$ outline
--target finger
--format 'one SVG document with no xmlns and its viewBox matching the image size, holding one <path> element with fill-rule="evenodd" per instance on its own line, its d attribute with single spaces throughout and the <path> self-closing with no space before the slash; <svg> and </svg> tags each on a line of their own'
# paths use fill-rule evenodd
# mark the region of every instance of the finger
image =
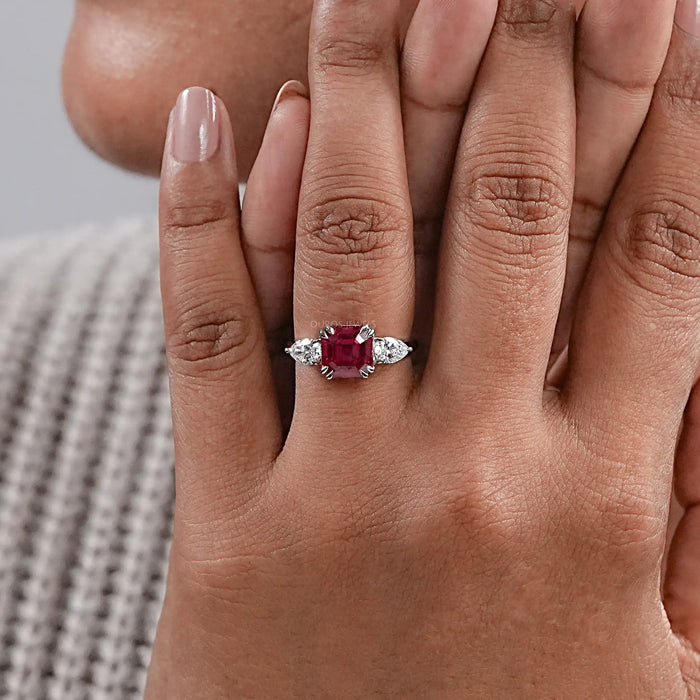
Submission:
<svg viewBox="0 0 700 700">
<path fill-rule="evenodd" d="M 498 0 L 420 0 L 405 38 L 401 61 L 401 94 L 405 147 L 410 194 L 413 210 L 416 265 L 416 325 L 412 335 L 418 342 L 418 348 L 427 350 L 434 306 L 434 284 L 439 237 L 458 141 L 471 88 L 492 28 Z"/>
<path fill-rule="evenodd" d="M 676 499 L 684 510 L 669 549 L 664 587 L 664 605 L 674 630 L 688 639 L 696 649 L 700 649 L 700 569 L 700 384 L 694 391 L 686 411 L 684 428 L 677 452 L 675 486 Z"/>
<path fill-rule="evenodd" d="M 308 137 L 310 110 L 308 92 L 301 82 L 293 80 L 283 85 L 275 102 L 259 152 L 249 177 L 242 207 L 242 239 L 246 259 L 257 294 L 267 333 L 274 333 L 281 328 L 291 328 L 292 306 L 291 300 L 294 256 L 294 243 L 301 177 Z"/>
<path fill-rule="evenodd" d="M 588 0 L 578 22 L 576 62 L 577 134 L 576 181 L 570 229 L 566 279 L 561 309 L 552 350 L 552 362 L 561 354 L 569 339 L 573 309 L 612 193 L 646 118 L 656 82 L 659 76 L 668 48 L 673 20 L 674 0 Z"/>
<path fill-rule="evenodd" d="M 293 407 L 293 368 L 283 350 L 293 335 L 292 306 L 292 289 L 295 233 L 300 184 L 309 131 L 310 105 L 306 87 L 297 81 L 289 81 L 282 86 L 275 102 L 259 153 L 250 174 L 242 207 L 242 236 L 244 253 L 257 295 L 266 331 L 269 351 L 283 426 L 289 426 Z"/>
<path fill-rule="evenodd" d="M 700 350 L 700 117 L 698 86 L 700 82 L 700 42 L 676 28 L 648 118 L 612 205 L 582 293 L 569 352 L 569 370 L 565 388 L 573 407 L 595 426 L 610 421 L 626 429 L 639 440 L 640 430 L 650 437 L 675 435 L 695 377 Z M 659 477 L 657 466 L 647 464 L 652 476 Z"/>
<path fill-rule="evenodd" d="M 175 440 L 179 508 L 186 510 L 186 523 L 211 522 L 228 517 L 254 494 L 279 449 L 280 430 L 262 323 L 240 243 L 237 175 L 231 125 L 222 101 L 203 88 L 191 88 L 181 94 L 170 118 L 162 171 L 160 198 L 161 281 Z"/>
<path fill-rule="evenodd" d="M 573 73 L 574 5 L 568 2 L 553 3 L 536 0 L 505 0 L 500 3 L 492 35 L 483 60 L 466 117 L 448 203 L 441 252 L 434 337 L 426 374 L 427 386 L 439 394 L 455 394 L 452 404 L 460 410 L 464 403 L 488 397 L 501 401 L 504 391 L 510 401 L 524 396 L 539 403 L 558 310 L 563 279 L 573 178 L 575 112 Z"/>
<path fill-rule="evenodd" d="M 417 7 L 407 33 L 401 57 L 401 96 L 408 177 L 415 219 L 442 219 L 445 201 L 454 165 L 454 159 L 470 91 L 493 25 L 498 0 L 422 0 Z"/>
<path fill-rule="evenodd" d="M 399 95 L 398 54 L 400 0 L 316 0 L 312 18 L 309 67 L 312 106 L 309 142 L 302 183 L 297 234 L 295 278 L 295 329 L 298 337 L 316 337 L 324 325 L 373 325 L 378 335 L 404 337 L 410 332 L 413 313 L 413 264 L 411 212 L 406 173 Z M 405 387 L 410 375 L 410 363 L 404 362 L 390 368 L 380 367 L 370 383 L 374 395 L 388 385 Z M 325 388 L 319 388 L 320 374 L 302 368 L 297 376 L 299 398 L 312 386 L 314 398 L 321 392 L 333 397 L 342 381 L 327 382 Z M 353 387 L 353 396 L 363 396 L 366 388 Z"/>
</svg>

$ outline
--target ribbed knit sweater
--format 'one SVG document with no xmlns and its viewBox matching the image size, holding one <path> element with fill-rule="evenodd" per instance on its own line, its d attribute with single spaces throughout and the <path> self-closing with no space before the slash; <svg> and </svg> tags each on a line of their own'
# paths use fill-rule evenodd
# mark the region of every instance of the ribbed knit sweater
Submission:
<svg viewBox="0 0 700 700">
<path fill-rule="evenodd" d="M 142 696 L 151 646 L 163 596 L 173 505 L 173 452 L 158 282 L 157 227 L 153 219 L 122 222 L 111 228 L 89 226 L 68 234 L 34 237 L 0 245 L 0 698 L 13 700 L 133 698 Z"/>
</svg>

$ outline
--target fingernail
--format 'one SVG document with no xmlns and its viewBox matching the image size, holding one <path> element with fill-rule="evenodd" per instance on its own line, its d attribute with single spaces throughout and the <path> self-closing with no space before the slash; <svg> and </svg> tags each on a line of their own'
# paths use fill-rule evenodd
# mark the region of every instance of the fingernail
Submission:
<svg viewBox="0 0 700 700">
<path fill-rule="evenodd" d="M 679 0 L 677 6 L 675 20 L 677 25 L 683 30 L 696 38 L 700 38 L 700 0 Z"/>
<path fill-rule="evenodd" d="M 548 371 L 545 382 L 546 388 L 555 389 L 560 385 L 564 377 L 568 362 L 569 347 L 567 346 L 560 354 Z"/>
<path fill-rule="evenodd" d="M 185 163 L 203 162 L 212 157 L 218 149 L 220 138 L 219 116 L 215 97 L 210 90 L 200 87 L 191 87 L 181 92 L 177 100 L 172 117 L 173 138 L 172 143 L 172 155 L 176 160 Z"/>
<path fill-rule="evenodd" d="M 280 103 L 286 99 L 293 96 L 302 96 L 308 98 L 309 94 L 305 85 L 299 81 L 295 80 L 290 80 L 283 84 L 283 85 L 279 91 L 273 105 L 272 112 L 276 110 Z"/>
</svg>

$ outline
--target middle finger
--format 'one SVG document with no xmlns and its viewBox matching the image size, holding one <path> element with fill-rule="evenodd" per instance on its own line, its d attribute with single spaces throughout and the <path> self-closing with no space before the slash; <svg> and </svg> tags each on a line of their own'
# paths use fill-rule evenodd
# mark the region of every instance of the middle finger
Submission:
<svg viewBox="0 0 700 700">
<path fill-rule="evenodd" d="M 578 24 L 576 59 L 577 127 L 576 178 L 567 262 L 567 272 L 562 305 L 552 350 L 552 361 L 559 357 L 568 343 L 574 309 L 602 222 L 613 192 L 647 115 L 655 84 L 661 71 L 668 48 L 675 4 L 674 0 L 588 0 Z M 557 384 L 560 378 L 555 371 L 549 381 Z"/>
<path fill-rule="evenodd" d="M 453 395 L 452 405 L 458 410 L 475 399 L 524 399 L 539 404 L 562 291 L 574 176 L 575 110 L 573 67 L 576 6 L 573 0 L 501 0 L 492 34 L 476 82 L 464 126 L 447 207 L 438 284 L 434 337 L 426 374 L 427 385 L 439 395 Z"/>
</svg>

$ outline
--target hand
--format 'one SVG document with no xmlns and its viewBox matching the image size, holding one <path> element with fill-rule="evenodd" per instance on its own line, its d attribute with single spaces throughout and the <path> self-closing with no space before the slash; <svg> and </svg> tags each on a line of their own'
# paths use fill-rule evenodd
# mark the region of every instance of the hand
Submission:
<svg viewBox="0 0 700 700">
<path fill-rule="evenodd" d="M 202 92 L 192 92 L 171 118 L 163 175 L 161 207 L 162 282 L 177 458 L 177 501 L 168 588 L 149 679 L 149 697 L 594 697 L 685 698 L 697 692 L 700 609 L 688 592 L 697 589 L 696 512 L 698 473 L 678 473 L 679 495 L 688 507 L 669 561 L 666 601 L 658 590 L 677 434 L 700 359 L 700 228 L 697 41 L 676 29 L 649 117 L 613 200 L 577 310 L 567 371 L 559 391 L 542 391 L 560 305 L 575 184 L 574 8 L 540 0 L 502 0 L 464 121 L 444 216 L 431 348 L 421 380 L 415 381 L 409 361 L 378 369 L 370 381 L 325 381 L 314 368 L 298 369 L 293 424 L 285 444 L 262 324 L 241 243 L 232 134 L 222 103 L 213 122 L 196 113 Z M 411 193 L 402 133 L 396 1 L 317 0 L 312 23 L 310 132 L 300 157 L 294 300 L 296 336 L 314 336 L 325 322 L 361 319 L 373 322 L 380 335 L 409 336 L 413 325 L 414 273 Z M 251 177 L 246 201 L 263 201 L 264 185 Z M 262 237 L 254 216 L 243 236 Z M 307 110 L 307 100 L 294 98 L 285 109 Z"/>
<path fill-rule="evenodd" d="M 549 384 L 556 385 L 564 372 L 573 310 L 611 195 L 642 127 L 668 47 L 674 0 L 588 0 L 577 24 L 575 73 L 577 113 L 577 144 L 576 173 L 564 298 L 551 354 Z M 428 352 L 432 327 L 437 256 L 447 195 L 467 102 L 493 23 L 498 0 L 465 0 L 435 9 L 436 0 L 420 2 L 409 25 L 406 20 L 416 0 L 401 2 L 401 97 L 407 167 L 412 204 L 417 274 L 417 304 L 412 338 L 418 342 L 413 364 L 420 373 Z M 273 368 L 285 426 L 289 424 L 292 409 L 293 369 L 280 349 L 292 334 L 292 282 L 297 198 L 309 124 L 308 103 L 285 98 L 308 91 L 298 81 L 289 81 L 280 92 L 283 103 L 271 119 L 251 177 L 243 210 L 242 240 L 272 352 Z M 585 0 L 576 0 L 577 9 L 581 11 Z"/>
</svg>

